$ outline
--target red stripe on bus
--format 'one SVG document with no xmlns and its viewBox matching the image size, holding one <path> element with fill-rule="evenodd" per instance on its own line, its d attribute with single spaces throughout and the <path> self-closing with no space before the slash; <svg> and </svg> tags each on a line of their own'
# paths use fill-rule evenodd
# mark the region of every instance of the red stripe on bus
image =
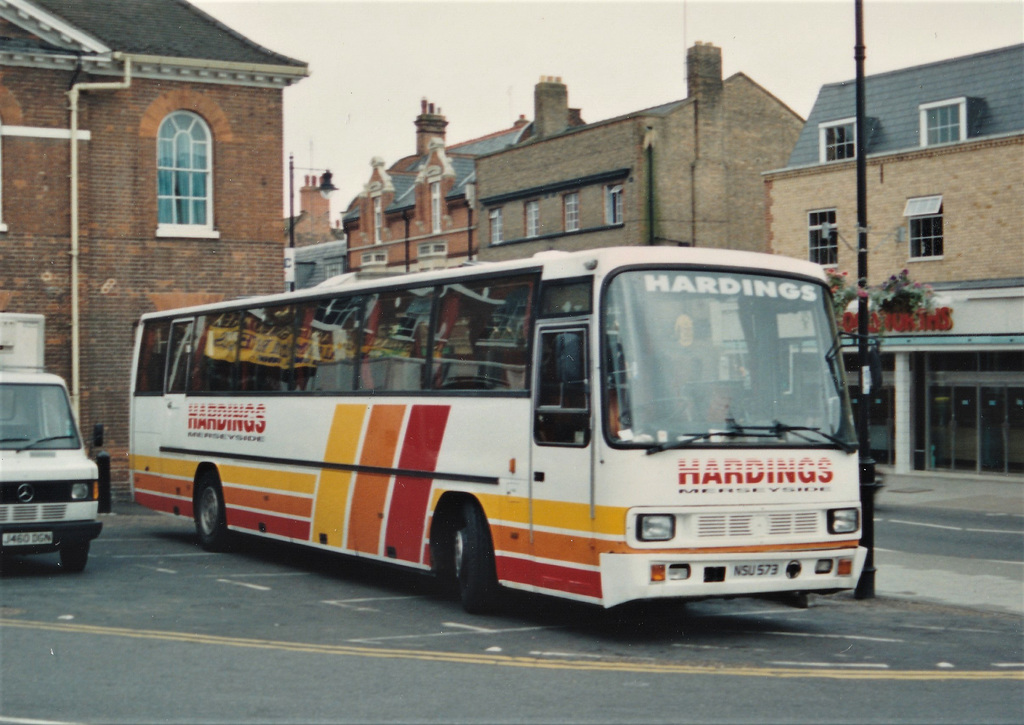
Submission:
<svg viewBox="0 0 1024 725">
<path fill-rule="evenodd" d="M 235 509 L 227 507 L 227 518 L 231 526 L 250 530 L 304 541 L 308 541 L 311 525 L 309 521 L 304 521 L 272 515 L 265 512 L 258 512 Z"/>
<path fill-rule="evenodd" d="M 355 551 L 378 554 L 381 527 L 383 520 L 390 476 L 373 473 L 362 472 L 356 475 L 349 514 L 348 548 Z M 360 465 L 379 468 L 392 468 L 406 407 L 402 405 L 374 405 L 371 410 L 360 457 Z"/>
<path fill-rule="evenodd" d="M 497 571 L 499 579 L 540 588 L 574 594 L 598 599 L 602 597 L 601 575 L 599 571 L 582 570 L 570 567 L 547 563 L 541 563 L 519 558 L 503 557 L 499 555 L 496 559 Z"/>
<path fill-rule="evenodd" d="M 191 517 L 193 514 L 192 501 L 188 500 L 177 499 L 136 489 L 134 496 L 135 502 L 150 509 L 168 513 Z"/>
<path fill-rule="evenodd" d="M 386 554 L 390 557 L 405 561 L 420 562 L 423 555 L 422 547 L 432 480 L 423 476 L 396 476 L 392 493 L 385 535 Z M 436 465 L 450 411 L 450 406 L 430 405 L 414 405 L 411 410 L 398 465 L 399 469 L 429 472 L 436 470 Z"/>
</svg>

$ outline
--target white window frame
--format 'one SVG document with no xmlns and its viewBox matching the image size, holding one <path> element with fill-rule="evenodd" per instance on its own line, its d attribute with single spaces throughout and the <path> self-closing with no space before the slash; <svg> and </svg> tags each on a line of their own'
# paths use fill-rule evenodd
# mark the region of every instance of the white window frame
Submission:
<svg viewBox="0 0 1024 725">
<path fill-rule="evenodd" d="M 493 245 L 501 244 L 504 240 L 503 217 L 503 209 L 500 207 L 489 210 L 490 238 L 490 243 Z"/>
<path fill-rule="evenodd" d="M 430 183 L 431 209 L 431 221 L 432 233 L 436 234 L 441 232 L 442 228 L 441 187 L 440 181 L 434 181 Z"/>
<path fill-rule="evenodd" d="M 8 231 L 7 224 L 3 222 L 3 187 L 2 183 L 3 157 L 3 145 L 2 140 L 4 129 L 2 121 L 0 121 L 0 233 L 4 233 Z"/>
<path fill-rule="evenodd" d="M 580 230 L 580 219 L 579 192 L 569 192 L 563 196 L 564 218 L 564 230 L 567 232 L 574 232 Z"/>
<path fill-rule="evenodd" d="M 967 140 L 967 97 L 961 97 L 919 105 L 920 128 L 919 133 L 921 147 L 933 146 L 961 142 Z M 957 133 L 957 138 L 945 141 L 936 140 L 932 143 L 929 139 L 930 128 L 928 120 L 929 112 L 946 108 L 956 108 L 958 128 Z"/>
<path fill-rule="evenodd" d="M 903 216 L 908 219 L 908 258 L 913 261 L 921 261 L 940 260 L 944 257 L 945 237 L 943 203 L 942 195 L 932 195 L 934 196 L 909 198 L 904 209 Z M 914 222 L 938 218 L 943 224 L 942 234 L 937 237 L 933 235 L 929 237 L 929 243 L 933 249 L 936 238 L 942 246 L 942 251 L 937 254 L 914 254 L 915 244 L 919 246 L 924 237 L 914 234 L 915 226 Z"/>
<path fill-rule="evenodd" d="M 159 126 L 156 151 L 158 219 L 156 237 L 219 238 L 219 232 L 215 231 L 213 223 L 214 211 L 213 135 L 206 121 L 197 114 L 180 108 L 166 115 Z M 201 195 L 177 193 L 174 188 L 175 178 L 180 174 L 187 174 L 191 183 L 197 176 L 203 178 L 205 190 Z M 191 166 L 196 157 L 193 152 L 189 153 L 188 166 L 178 166 L 179 144 L 184 143 L 186 136 L 190 147 L 196 144 L 203 146 L 205 166 Z M 180 201 L 185 199 L 190 216 L 197 201 L 205 206 L 205 219 L 201 222 L 183 221 L 175 218 Z M 171 219 L 162 221 L 160 217 L 162 204 L 170 203 Z M 161 189 L 161 178 L 166 172 L 172 176 L 171 188 Z M 193 138 L 193 131 L 201 131 L 202 139 Z M 177 130 L 170 129 L 170 124 L 178 124 Z M 167 131 L 173 131 L 167 139 Z M 187 122 L 187 128 L 180 125 Z M 165 148 L 169 142 L 171 149 Z"/>
<path fill-rule="evenodd" d="M 605 217 L 607 225 L 621 225 L 624 223 L 623 214 L 623 197 L 624 189 L 622 184 L 614 184 L 605 187 Z"/>
<path fill-rule="evenodd" d="M 816 224 L 812 223 L 811 215 L 831 214 L 833 219 L 837 219 L 837 208 L 830 208 L 814 209 L 807 212 L 808 226 L 808 260 L 831 269 L 838 265 L 838 234 L 836 221 L 830 221 Z M 827 262 L 820 261 L 820 257 L 823 250 L 829 250 L 835 258 L 835 261 Z M 812 239 L 818 242 L 817 246 L 812 246 Z M 814 251 L 819 252 L 816 260 Z M 827 242 L 825 241 L 827 231 Z"/>
<path fill-rule="evenodd" d="M 382 244 L 383 217 L 382 200 L 379 195 L 372 196 L 373 218 L 373 244 Z"/>
<path fill-rule="evenodd" d="M 540 213 L 539 200 L 534 199 L 525 202 L 525 225 L 527 238 L 534 238 L 540 236 Z"/>
<path fill-rule="evenodd" d="M 419 258 L 435 256 L 447 256 L 447 241 L 432 241 L 418 244 L 417 253 Z"/>
<path fill-rule="evenodd" d="M 820 163 L 837 163 L 856 159 L 859 152 L 856 146 L 856 118 L 852 117 L 819 124 L 819 157 Z M 827 143 L 828 131 L 847 126 L 850 126 L 851 138 L 842 144 L 835 143 L 831 144 Z M 836 148 L 853 144 L 853 154 L 842 158 L 828 159 L 828 148 Z"/>
<path fill-rule="evenodd" d="M 387 266 L 388 260 L 388 254 L 386 249 L 362 253 L 360 257 L 361 267 L 383 267 Z"/>
</svg>

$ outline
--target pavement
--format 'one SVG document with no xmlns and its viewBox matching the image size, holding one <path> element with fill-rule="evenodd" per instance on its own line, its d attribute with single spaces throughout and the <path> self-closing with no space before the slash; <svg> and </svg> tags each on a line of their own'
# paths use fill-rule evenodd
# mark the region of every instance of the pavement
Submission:
<svg viewBox="0 0 1024 725">
<path fill-rule="evenodd" d="M 935 555 L 918 554 L 875 548 L 875 596 L 943 604 L 1013 614 L 1024 618 L 1024 566 L 1019 555 L 1008 554 L 1005 560 L 981 560 Z M 973 476 L 956 473 L 927 472 L 906 474 L 895 474 L 880 468 L 885 482 L 876 499 L 876 520 L 882 522 L 886 517 L 898 519 L 900 508 L 911 506 L 975 512 L 991 516 L 991 524 L 984 527 L 995 536 L 1005 537 L 1008 552 L 1019 552 L 1024 543 L 1019 519 L 1024 516 L 1024 476 Z M 957 536 L 954 528 L 949 535 Z"/>
</svg>

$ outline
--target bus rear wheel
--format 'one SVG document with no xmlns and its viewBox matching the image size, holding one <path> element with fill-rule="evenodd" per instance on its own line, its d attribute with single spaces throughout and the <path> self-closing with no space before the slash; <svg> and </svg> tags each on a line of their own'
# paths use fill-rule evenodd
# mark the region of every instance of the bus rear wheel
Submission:
<svg viewBox="0 0 1024 725">
<path fill-rule="evenodd" d="M 206 471 L 198 478 L 194 512 L 194 518 L 197 535 L 200 545 L 207 551 L 219 551 L 224 549 L 227 543 L 228 533 L 226 525 L 226 515 L 222 490 L 217 475 L 210 471 Z"/>
<path fill-rule="evenodd" d="M 454 572 L 464 610 L 472 614 L 490 612 L 496 607 L 499 586 L 497 581 L 493 546 L 486 518 L 478 505 L 472 501 L 463 505 L 461 524 L 455 533 L 453 544 Z"/>
</svg>

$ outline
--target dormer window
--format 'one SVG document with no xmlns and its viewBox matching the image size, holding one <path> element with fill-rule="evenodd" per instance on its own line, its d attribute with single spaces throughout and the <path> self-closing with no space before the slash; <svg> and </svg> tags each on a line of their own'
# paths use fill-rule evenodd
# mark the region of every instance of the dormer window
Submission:
<svg viewBox="0 0 1024 725">
<path fill-rule="evenodd" d="M 827 123 L 819 124 L 819 137 L 820 159 L 821 163 L 827 163 L 852 159 L 856 157 L 856 141 L 855 136 L 856 120 L 851 118 Z"/>
<path fill-rule="evenodd" d="M 920 105 L 920 139 L 922 147 L 966 141 L 967 137 L 967 99 L 963 97 L 932 103 Z"/>
</svg>

